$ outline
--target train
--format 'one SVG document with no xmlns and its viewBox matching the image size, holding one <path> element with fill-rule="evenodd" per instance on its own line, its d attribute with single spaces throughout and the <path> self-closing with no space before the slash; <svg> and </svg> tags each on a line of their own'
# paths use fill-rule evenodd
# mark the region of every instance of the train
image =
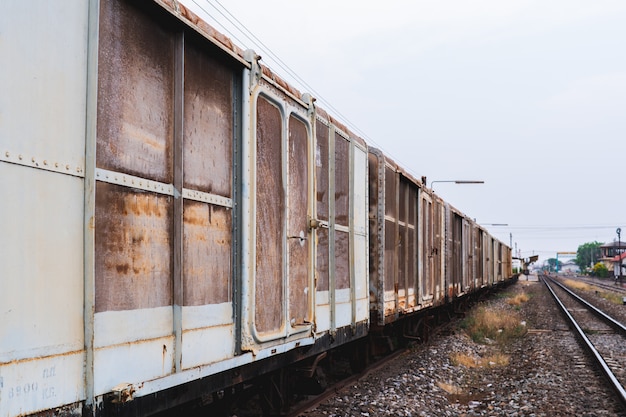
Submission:
<svg viewBox="0 0 626 417">
<path fill-rule="evenodd" d="M 0 417 L 31 415 L 149 415 L 209 395 L 223 395 L 244 382 L 299 368 L 312 370 L 332 350 L 351 347 L 354 357 L 367 357 L 365 340 L 394 328 L 415 339 L 425 335 L 433 310 L 457 305 L 479 291 L 513 280 L 511 249 L 480 225 L 434 193 L 424 178 L 418 179 L 318 105 L 313 95 L 300 92 L 263 64 L 253 50 L 243 50 L 176 0 L 68 0 L 61 2 L 26 0 L 7 3 L 0 17 L 0 223 Z"/>
</svg>

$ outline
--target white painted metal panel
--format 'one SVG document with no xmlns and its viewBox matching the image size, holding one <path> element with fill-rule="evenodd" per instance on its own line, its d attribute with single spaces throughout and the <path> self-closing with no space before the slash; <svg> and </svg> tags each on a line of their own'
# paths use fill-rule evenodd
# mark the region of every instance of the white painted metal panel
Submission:
<svg viewBox="0 0 626 417">
<path fill-rule="evenodd" d="M 356 235 L 354 240 L 355 252 L 355 293 L 357 299 L 369 298 L 368 277 L 367 250 L 368 240 L 367 236 Z"/>
<path fill-rule="evenodd" d="M 94 385 L 95 395 L 101 395 L 112 391 L 115 386 L 124 383 L 134 383 L 166 376 L 172 373 L 174 361 L 173 336 L 144 341 L 124 344 L 109 347 L 96 349 L 94 353 L 94 365 L 96 370 L 94 378 Z"/>
<path fill-rule="evenodd" d="M 60 405 L 77 403 L 84 398 L 83 377 L 84 356 L 82 352 L 53 356 L 32 360 L 12 362 L 0 365 L 0 416 L 14 416 L 34 413 L 56 407 Z"/>
<path fill-rule="evenodd" d="M 84 347 L 83 332 L 83 183 L 82 179 L 17 165 L 0 162 L 0 227 L 5 238 L 0 240 L 1 289 L 0 296 L 0 363 L 29 358 L 47 356 L 80 350 Z"/>
<path fill-rule="evenodd" d="M 350 326 L 352 323 L 352 306 L 351 301 L 352 291 L 349 287 L 345 289 L 337 289 L 335 293 L 336 327 L 339 328 L 345 326 Z"/>
<path fill-rule="evenodd" d="M 198 366 L 205 365 L 233 358 L 235 347 L 234 343 L 235 339 L 234 325 L 225 325 L 223 326 L 183 331 L 182 346 L 183 351 L 182 358 L 182 368 L 187 369 Z"/>
<path fill-rule="evenodd" d="M 111 311 L 96 313 L 94 319 L 95 334 L 94 337 L 94 346 L 96 348 L 157 338 L 171 335 L 173 331 L 173 310 L 171 306 L 164 307 L 119 311 Z"/>
<path fill-rule="evenodd" d="M 232 358 L 235 354 L 235 331 L 233 319 L 233 308 L 231 302 L 211 305 L 193 306 L 185 306 L 182 310 L 182 326 L 184 330 L 182 341 L 182 368 L 186 369 L 197 366 L 205 365 Z"/>
<path fill-rule="evenodd" d="M 85 398 L 84 377 L 83 270 L 84 171 L 87 73 L 88 15 L 89 2 L 74 0 L 59 2 L 34 0 L 6 2 L 0 14 L 0 168 L 0 225 L 4 238 L 0 242 L 0 285 L 0 364 L 0 413 L 0 417 L 22 415 L 77 402 Z"/>
<path fill-rule="evenodd" d="M 193 329 L 211 327 L 232 324 L 233 322 L 233 307 L 231 302 L 226 303 L 197 306 L 184 306 L 182 310 L 183 329 Z"/>
<path fill-rule="evenodd" d="M 86 67 L 88 2 L 80 0 L 65 0 L 61 2 L 53 2 L 45 0 L 3 2 L 0 17 L 1 36 L 0 41 L 0 117 L 0 154 L 17 159 L 21 154 L 23 163 L 33 163 L 33 157 L 43 168 L 45 160 L 49 169 L 58 163 L 61 167 L 69 166 L 69 171 L 77 174 L 77 168 L 84 172 L 84 147 L 86 96 Z"/>
<path fill-rule="evenodd" d="M 315 314 L 316 332 L 319 333 L 324 332 L 330 330 L 330 312 L 329 295 L 329 291 L 317 291 L 316 294 L 316 307 Z"/>
</svg>

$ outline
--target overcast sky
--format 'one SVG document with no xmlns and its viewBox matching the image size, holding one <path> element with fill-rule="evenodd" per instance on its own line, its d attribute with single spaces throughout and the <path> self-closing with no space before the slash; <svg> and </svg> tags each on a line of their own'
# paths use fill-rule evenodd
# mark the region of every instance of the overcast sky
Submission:
<svg viewBox="0 0 626 417">
<path fill-rule="evenodd" d="M 485 185 L 433 184 L 436 193 L 481 224 L 505 224 L 509 226 L 486 226 L 489 231 L 525 257 L 540 254 L 540 262 L 562 251 L 575 251 L 583 243 L 597 241 L 604 243 L 617 239 L 616 228 L 621 227 L 626 241 L 626 0 L 388 0 L 384 1 L 320 0 L 313 2 L 292 0 L 184 0 L 185 4 L 244 49 L 251 48 L 263 57 L 263 62 L 303 92 L 313 93 L 321 107 L 335 115 L 372 145 L 377 146 L 419 178 L 426 175 L 429 181 L 454 180 L 483 180 Z"/>
</svg>

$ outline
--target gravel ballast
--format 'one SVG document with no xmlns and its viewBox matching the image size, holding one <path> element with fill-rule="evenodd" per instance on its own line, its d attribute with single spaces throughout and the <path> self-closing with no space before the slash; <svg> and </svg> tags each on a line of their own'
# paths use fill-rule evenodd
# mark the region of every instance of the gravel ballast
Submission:
<svg viewBox="0 0 626 417">
<path fill-rule="evenodd" d="M 446 334 L 436 334 L 425 344 L 417 345 L 383 368 L 373 372 L 338 392 L 316 408 L 302 415 L 308 417 L 333 416 L 626 416 L 624 411 L 602 376 L 594 367 L 567 326 L 550 295 L 542 283 L 532 279 L 520 280 L 483 304 L 487 308 L 518 310 L 522 324 L 526 326 L 526 335 L 506 343 L 475 343 L 456 322 Z M 460 352 L 468 357 L 487 358 L 500 353 L 508 357 L 508 364 L 490 363 L 473 367 L 454 364 L 450 355 Z M 612 304 L 590 293 L 594 303 L 600 304 L 617 318 L 625 316 L 626 306 Z M 526 293 L 530 299 L 518 306 L 510 306 L 506 300 L 517 293 Z"/>
</svg>

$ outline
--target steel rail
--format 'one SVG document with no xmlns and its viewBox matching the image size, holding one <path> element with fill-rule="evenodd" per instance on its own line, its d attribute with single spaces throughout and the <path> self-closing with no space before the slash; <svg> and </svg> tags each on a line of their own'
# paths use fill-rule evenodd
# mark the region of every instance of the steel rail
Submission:
<svg viewBox="0 0 626 417">
<path fill-rule="evenodd" d="M 604 312 L 591 304 L 579 296 L 561 283 L 551 278 L 548 278 L 551 282 L 557 285 L 580 303 L 586 307 L 594 314 L 599 317 L 612 327 L 620 332 L 624 335 L 626 335 L 626 326 L 617 320 L 612 317 L 608 315 Z"/>
<path fill-rule="evenodd" d="M 575 330 L 580 339 L 584 343 L 582 344 L 596 361 L 602 372 L 609 381 L 612 387 L 616 393 L 623 406 L 626 408 L 626 391 L 622 385 L 611 370 L 602 356 L 597 350 L 573 317 L 556 294 L 548 282 L 545 276 L 541 276 L 542 281 L 546 286 L 569 323 Z M 584 305 L 596 308 L 585 302 Z M 580 297 L 576 296 L 577 299 L 582 300 Z M 550 281 L 554 282 L 551 278 Z"/>
</svg>

